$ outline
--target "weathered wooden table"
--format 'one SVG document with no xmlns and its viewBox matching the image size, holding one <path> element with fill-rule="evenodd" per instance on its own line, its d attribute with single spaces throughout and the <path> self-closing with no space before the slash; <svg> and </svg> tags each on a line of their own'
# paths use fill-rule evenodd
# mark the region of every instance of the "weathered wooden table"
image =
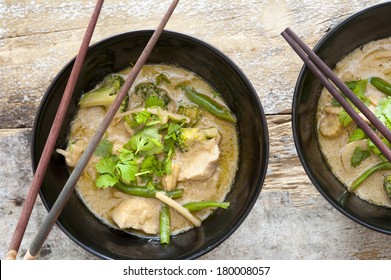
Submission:
<svg viewBox="0 0 391 280">
<path fill-rule="evenodd" d="M 366 0 L 356 1 L 322 1 L 266 0 L 262 1 L 250 0 L 233 1 L 217 0 L 181 0 L 166 29 L 191 35 L 207 42 L 224 52 L 244 71 L 255 87 L 266 112 L 270 137 L 270 161 L 266 180 L 257 203 L 244 223 L 227 241 L 200 259 L 391 259 L 391 237 L 360 226 L 339 213 L 318 193 L 307 177 L 298 159 L 291 132 L 291 104 L 294 86 L 302 63 L 279 35 L 289 25 L 312 47 L 328 30 L 353 13 L 378 2 Z M 0 0 L 0 236 L 0 257 L 4 258 L 32 178 L 30 158 L 30 142 L 33 119 L 44 92 L 56 74 L 77 52 L 95 2 L 91 0 L 48 1 L 38 0 Z M 93 38 L 94 42 L 117 33 L 133 30 L 152 29 L 156 27 L 166 9 L 171 1 L 138 0 L 134 1 L 106 0 Z M 97 259 L 75 244 L 55 226 L 41 251 L 40 259 Z M 19 253 L 18 259 L 24 254 L 47 212 L 38 198 Z"/>
</svg>

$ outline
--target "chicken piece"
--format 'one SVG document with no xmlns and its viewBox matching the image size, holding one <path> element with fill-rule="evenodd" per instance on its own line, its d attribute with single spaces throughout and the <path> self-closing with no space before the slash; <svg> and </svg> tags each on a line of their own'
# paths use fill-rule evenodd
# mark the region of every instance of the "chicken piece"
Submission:
<svg viewBox="0 0 391 280">
<path fill-rule="evenodd" d="M 148 199 L 140 197 L 131 197 L 124 200 L 115 207 L 112 211 L 112 219 L 121 229 L 130 228 L 141 230 L 148 234 L 157 234 L 159 231 L 159 214 L 161 203 L 157 200 Z"/>
<path fill-rule="evenodd" d="M 178 178 L 178 181 L 191 180 L 205 180 L 211 177 L 217 168 L 220 151 L 217 139 L 212 139 L 197 143 L 190 149 L 186 152 L 182 154 L 179 160 L 176 164 L 180 164 L 181 168 Z"/>
<path fill-rule="evenodd" d="M 167 191 L 171 191 L 175 189 L 177 185 L 178 178 L 181 168 L 180 166 L 176 164 L 172 164 L 171 170 L 172 168 L 172 173 L 169 175 L 164 175 L 162 179 L 162 183 L 165 190 Z"/>
<path fill-rule="evenodd" d="M 334 106 L 328 105 L 324 107 L 324 111 L 328 114 L 335 115 L 339 115 L 339 114 L 341 111 L 341 107 Z"/>
<path fill-rule="evenodd" d="M 79 159 L 83 153 L 87 144 L 84 140 L 78 140 L 68 146 L 66 150 L 61 149 L 57 149 L 56 152 L 64 156 L 67 166 L 71 167 L 75 167 Z"/>
<path fill-rule="evenodd" d="M 324 137 L 330 138 L 334 138 L 338 136 L 342 131 L 342 126 L 339 120 L 339 119 L 338 115 L 326 115 L 320 120 L 319 129 L 321 133 Z"/>
</svg>

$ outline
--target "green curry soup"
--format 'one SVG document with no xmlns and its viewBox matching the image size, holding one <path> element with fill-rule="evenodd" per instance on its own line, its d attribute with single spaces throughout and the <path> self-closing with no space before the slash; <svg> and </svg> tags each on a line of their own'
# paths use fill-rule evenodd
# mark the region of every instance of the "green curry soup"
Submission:
<svg viewBox="0 0 391 280">
<path fill-rule="evenodd" d="M 132 229 L 150 235 L 157 235 L 168 225 L 169 234 L 174 235 L 198 226 L 218 207 L 227 208 L 229 203 L 223 202 L 234 181 L 238 162 L 238 137 L 235 118 L 217 92 L 204 80 L 190 71 L 172 65 L 145 65 L 129 91 L 129 99 L 125 100 L 81 177 L 76 188 L 78 195 L 92 213 L 108 226 L 125 230 Z M 77 114 L 71 124 L 67 149 L 57 151 L 64 156 L 67 164 L 70 168 L 74 167 L 100 123 L 131 68 L 109 75 L 96 88 L 81 97 Z M 159 217 L 168 213 L 162 205 L 170 205 L 168 221 Z M 164 199 L 158 199 L 156 193 L 164 194 Z M 170 203 L 180 204 L 181 209 Z M 169 202 L 164 201 L 168 197 L 172 197 Z"/>
<path fill-rule="evenodd" d="M 351 119 L 326 89 L 322 89 L 317 110 L 317 130 L 320 147 L 332 171 L 341 182 L 350 190 L 356 193 L 360 198 L 381 206 L 391 207 L 391 186 L 390 182 L 391 166 L 383 156 L 363 132 Z M 391 38 L 381 40 L 368 43 L 352 52 L 337 63 L 334 71 L 348 86 L 389 129 L 391 129 L 391 87 L 389 83 L 391 79 Z M 385 170 L 374 171 L 379 167 Z M 370 176 L 365 175 L 366 171 Z M 388 146 L 388 141 L 384 139 Z"/>
</svg>

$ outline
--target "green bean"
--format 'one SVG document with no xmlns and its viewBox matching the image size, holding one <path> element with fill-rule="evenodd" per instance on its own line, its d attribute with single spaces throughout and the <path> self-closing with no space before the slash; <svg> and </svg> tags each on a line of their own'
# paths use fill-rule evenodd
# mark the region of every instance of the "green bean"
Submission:
<svg viewBox="0 0 391 280">
<path fill-rule="evenodd" d="M 163 244 L 169 244 L 170 242 L 170 215 L 169 208 L 167 205 L 163 205 L 161 208 L 159 216 L 160 232 L 160 243 Z"/>
<path fill-rule="evenodd" d="M 181 86 L 181 88 L 184 93 L 189 100 L 200 106 L 215 117 L 234 123 L 236 122 L 236 119 L 234 115 L 228 110 L 228 108 L 220 104 L 215 100 L 208 96 L 200 93 L 195 90 L 194 89 L 187 86 Z"/>
<path fill-rule="evenodd" d="M 151 198 L 155 198 L 156 190 L 152 190 L 145 187 L 137 186 L 129 186 L 122 183 L 117 183 L 114 187 L 118 190 L 124 193 L 136 196 Z M 167 196 L 171 198 L 177 198 L 181 197 L 183 193 L 183 189 L 179 189 L 175 190 L 166 192 Z"/>
<path fill-rule="evenodd" d="M 350 191 L 354 191 L 355 190 L 370 176 L 374 173 L 378 171 L 387 170 L 391 170 L 391 163 L 389 162 L 382 162 L 370 168 L 363 173 L 356 179 L 353 182 L 350 188 Z"/>
<path fill-rule="evenodd" d="M 378 77 L 374 77 L 370 78 L 370 83 L 376 88 L 384 93 L 388 95 L 391 95 L 391 84 L 388 82 Z"/>
<path fill-rule="evenodd" d="M 226 209 L 230 206 L 230 203 L 228 202 L 207 201 L 201 201 L 203 202 L 192 202 L 184 204 L 183 206 L 191 212 L 193 212 L 201 210 L 205 208 L 214 207 L 216 207 Z"/>
</svg>

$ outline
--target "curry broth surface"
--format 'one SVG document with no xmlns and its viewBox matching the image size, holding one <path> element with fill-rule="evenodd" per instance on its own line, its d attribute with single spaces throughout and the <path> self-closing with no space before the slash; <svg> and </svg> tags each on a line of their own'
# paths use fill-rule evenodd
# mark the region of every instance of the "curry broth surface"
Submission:
<svg viewBox="0 0 391 280">
<path fill-rule="evenodd" d="M 376 76 L 386 80 L 390 80 L 391 70 L 391 38 L 384 39 L 370 42 L 350 53 L 339 62 L 337 64 L 334 71 L 344 82 L 348 82 Z M 317 131 L 319 143 L 322 152 L 335 176 L 349 189 L 353 180 L 370 167 L 382 161 L 374 154 L 364 161 L 357 168 L 349 167 L 345 167 L 341 159 L 341 153 L 343 149 L 348 142 L 348 137 L 355 128 L 355 124 L 351 124 L 345 129 L 339 137 L 332 139 L 326 138 L 319 131 L 319 125 L 320 121 L 325 115 L 325 106 L 331 102 L 332 98 L 331 94 L 325 89 L 323 89 L 319 99 L 317 111 L 317 121 L 318 127 Z M 391 171 L 379 171 L 372 175 L 357 188 L 355 192 L 361 199 L 366 200 L 374 204 L 389 207 L 391 207 L 391 199 L 387 197 L 386 193 L 383 187 L 383 179 L 385 174 L 391 173 Z M 366 94 L 373 95 L 385 95 L 381 93 L 368 82 Z"/>
<path fill-rule="evenodd" d="M 203 181 L 190 181 L 178 182 L 177 188 L 184 188 L 183 196 L 175 201 L 182 204 L 194 201 L 206 201 L 211 200 L 220 201 L 224 200 L 232 185 L 236 174 L 238 158 L 238 137 L 235 125 L 222 121 L 204 111 L 201 120 L 197 123 L 196 127 L 217 127 L 222 138 L 219 143 L 220 155 L 217 169 L 211 178 Z M 108 226 L 118 228 L 111 217 L 111 210 L 125 199 L 132 197 L 113 188 L 99 189 L 95 187 L 96 172 L 94 167 L 99 158 L 93 155 L 78 183 L 76 189 L 78 195 L 92 213 Z M 175 66 L 165 65 L 145 65 L 130 90 L 132 92 L 137 84 L 155 80 L 156 75 L 163 73 L 167 75 L 171 81 L 170 85 L 164 84 L 161 88 L 166 89 L 170 96 L 175 102 L 171 102 L 167 110 L 174 110 L 177 103 L 186 98 L 180 89 L 175 89 L 175 85 L 185 80 L 190 81 L 190 85 L 200 92 L 207 94 L 214 93 L 213 88 L 196 74 Z M 80 108 L 72 123 L 69 137 L 72 141 L 83 140 L 86 146 L 106 113 L 103 107 L 91 107 L 89 108 Z M 107 132 L 108 140 L 114 143 L 114 150 L 119 148 L 129 140 L 130 134 L 126 131 L 123 119 L 114 119 Z M 170 208 L 171 220 L 171 234 L 177 234 L 193 227 L 191 223 L 174 210 Z M 149 203 L 151 211 L 156 213 L 155 227 L 158 231 L 159 219 L 159 211 L 161 207 L 161 202 L 154 198 L 145 198 Z M 135 94 L 130 94 L 129 110 L 140 106 L 142 102 Z M 214 210 L 205 209 L 192 214 L 202 220 L 206 219 Z M 130 70 L 119 72 L 126 76 Z"/>
</svg>

